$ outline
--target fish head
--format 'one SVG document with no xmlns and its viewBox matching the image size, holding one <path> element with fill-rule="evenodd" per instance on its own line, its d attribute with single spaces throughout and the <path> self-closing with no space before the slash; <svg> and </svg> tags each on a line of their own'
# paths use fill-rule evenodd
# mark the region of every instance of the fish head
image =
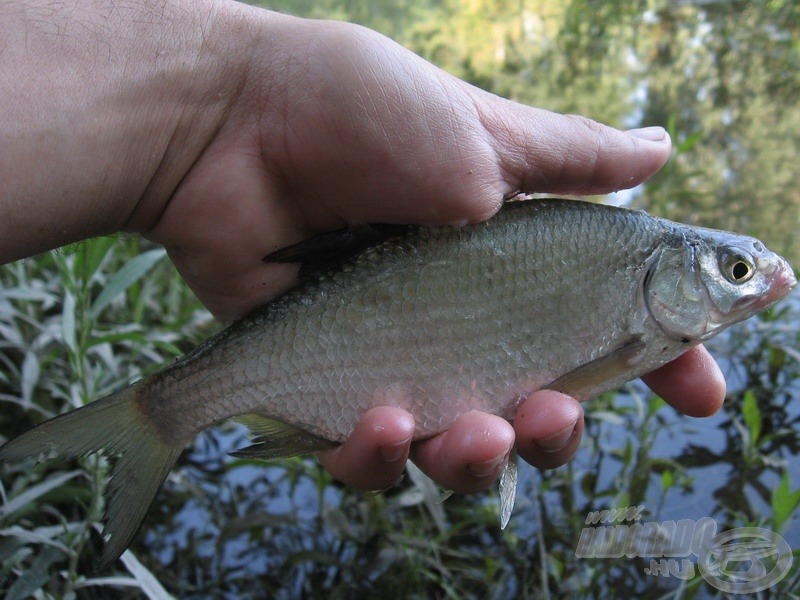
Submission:
<svg viewBox="0 0 800 600">
<path fill-rule="evenodd" d="M 730 325 L 748 318 L 769 307 L 787 295 L 797 282 L 792 268 L 784 258 L 769 250 L 757 239 L 732 233 L 701 228 L 689 228 L 676 237 L 680 242 L 665 245 L 656 254 L 645 278 L 644 299 L 650 314 L 669 337 L 684 341 L 701 342 L 711 337 Z"/>
</svg>

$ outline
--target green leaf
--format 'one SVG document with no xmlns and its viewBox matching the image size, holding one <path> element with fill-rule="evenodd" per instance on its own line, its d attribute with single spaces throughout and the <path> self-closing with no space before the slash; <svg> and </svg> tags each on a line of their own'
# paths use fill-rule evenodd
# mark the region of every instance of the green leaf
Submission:
<svg viewBox="0 0 800 600">
<path fill-rule="evenodd" d="M 77 343 L 75 315 L 76 303 L 75 297 L 71 292 L 66 291 L 64 296 L 62 314 L 62 321 L 61 323 L 64 342 L 68 349 L 73 353 L 77 353 Z"/>
<path fill-rule="evenodd" d="M 23 401 L 26 406 L 30 406 L 33 398 L 33 393 L 39 381 L 41 373 L 40 363 L 37 356 L 34 352 L 30 351 L 25 354 L 23 362 L 21 376 L 22 374 L 21 388 Z"/>
<path fill-rule="evenodd" d="M 29 544 L 37 544 L 52 547 L 60 551 L 67 556 L 70 552 L 69 548 L 59 540 L 59 536 L 63 536 L 65 531 L 63 526 L 38 527 L 32 530 L 23 527 L 19 525 L 13 525 L 11 527 L 0 529 L 0 538 L 14 539 L 16 543 Z M 69 531 L 75 531 L 74 527 Z M 70 524 L 66 526 L 70 529 Z"/>
<path fill-rule="evenodd" d="M 790 490 L 790 482 L 788 470 L 783 473 L 780 484 L 773 491 L 771 501 L 773 511 L 772 520 L 772 526 L 774 531 L 779 532 L 790 518 L 800 504 L 800 489 L 794 490 Z"/>
<path fill-rule="evenodd" d="M 9 500 L 0 508 L 0 515 L 5 519 L 10 515 L 34 502 L 55 488 L 80 475 L 82 475 L 82 471 L 70 471 L 72 472 L 58 473 L 53 475 L 40 483 L 29 488 L 20 494 Z"/>
<path fill-rule="evenodd" d="M 24 571 L 16 581 L 9 588 L 6 596 L 7 600 L 21 600 L 31 597 L 51 579 L 51 565 L 64 557 L 63 553 L 56 549 L 51 547 L 47 547 L 38 555 L 30 567 Z"/>
<path fill-rule="evenodd" d="M 116 244 L 115 238 L 110 236 L 105 236 L 79 242 L 76 246 L 76 254 L 77 262 L 75 266 L 75 275 L 85 282 L 89 282 L 92 278 L 101 268 L 109 253 Z"/>
<path fill-rule="evenodd" d="M 760 436 L 762 425 L 761 415 L 754 394 L 751 390 L 747 390 L 744 396 L 742 410 L 744 420 L 750 435 L 750 445 L 752 449 L 756 447 Z"/>
<path fill-rule="evenodd" d="M 138 281 L 160 260 L 166 255 L 165 249 L 159 248 L 148 251 L 133 258 L 109 279 L 108 283 L 95 300 L 89 311 L 89 315 L 92 320 L 96 319 L 105 307 L 109 305 L 115 298 L 133 284 Z"/>
<path fill-rule="evenodd" d="M 141 564 L 131 550 L 126 550 L 120 558 L 128 571 L 136 579 L 144 595 L 150 600 L 172 600 L 174 597 L 170 595 L 151 571 Z"/>
<path fill-rule="evenodd" d="M 672 471 L 668 470 L 664 470 L 661 477 L 662 488 L 665 492 L 671 488 L 674 484 L 674 477 Z"/>
<path fill-rule="evenodd" d="M 647 411 L 645 419 L 649 421 L 654 416 L 663 408 L 667 406 L 667 403 L 660 397 L 656 395 L 652 395 L 648 404 L 647 405 Z"/>
<path fill-rule="evenodd" d="M 699 131 L 687 136 L 683 141 L 678 144 L 677 149 L 678 154 L 686 153 L 693 149 L 697 143 L 702 137 L 703 133 Z"/>
</svg>

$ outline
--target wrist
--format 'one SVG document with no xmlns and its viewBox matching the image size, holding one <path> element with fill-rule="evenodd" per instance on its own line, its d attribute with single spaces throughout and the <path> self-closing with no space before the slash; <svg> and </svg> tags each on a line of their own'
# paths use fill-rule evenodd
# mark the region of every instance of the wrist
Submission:
<svg viewBox="0 0 800 600">
<path fill-rule="evenodd" d="M 246 6 L 223 0 L 178 0 L 165 3 L 146 0 L 131 5 L 83 0 L 71 6 L 34 0 L 0 6 L 0 37 L 3 41 L 3 61 L 0 65 L 0 91 L 5 99 L 0 118 L 0 179 L 4 183 L 0 196 L 0 263 L 96 235 L 146 228 L 164 206 L 171 193 L 221 125 L 241 86 L 249 56 Z"/>
<path fill-rule="evenodd" d="M 142 159 L 146 163 L 144 185 L 130 206 L 126 218 L 118 227 L 127 231 L 146 232 L 155 225 L 176 189 L 200 157 L 228 125 L 238 103 L 249 72 L 260 13 L 267 12 L 229 0 L 210 0 L 206 9 L 199 8 L 196 0 L 186 0 L 186 18 L 171 27 L 180 31 L 179 40 L 175 42 L 175 54 L 166 72 L 155 74 L 155 86 L 158 91 L 148 98 L 147 103 L 155 116 L 154 122 L 142 130 Z"/>
</svg>

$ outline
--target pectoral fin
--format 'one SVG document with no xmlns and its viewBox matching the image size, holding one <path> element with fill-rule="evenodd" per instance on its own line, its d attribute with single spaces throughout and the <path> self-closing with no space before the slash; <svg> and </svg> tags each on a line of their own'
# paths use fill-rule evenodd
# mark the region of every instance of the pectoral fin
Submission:
<svg viewBox="0 0 800 600">
<path fill-rule="evenodd" d="M 239 416 L 233 419 L 247 426 L 255 436 L 251 446 L 232 452 L 231 455 L 243 458 L 254 458 L 268 460 L 283 458 L 311 453 L 335 446 L 335 442 L 318 437 L 300 428 L 254 413 Z"/>
<path fill-rule="evenodd" d="M 641 334 L 632 337 L 610 353 L 605 355 L 575 369 L 552 382 L 546 388 L 566 394 L 580 400 L 585 400 L 608 389 L 610 382 L 625 380 L 625 376 L 632 370 L 645 347 Z"/>
</svg>

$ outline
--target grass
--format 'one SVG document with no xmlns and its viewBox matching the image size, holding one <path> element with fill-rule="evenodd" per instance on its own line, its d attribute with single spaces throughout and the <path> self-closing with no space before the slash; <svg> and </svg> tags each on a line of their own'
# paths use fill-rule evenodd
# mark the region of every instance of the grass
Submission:
<svg viewBox="0 0 800 600">
<path fill-rule="evenodd" d="M 0 360 L 3 364 L 0 397 L 3 402 L 2 431 L 8 437 L 54 415 L 82 405 L 138 377 L 191 346 L 211 323 L 164 258 L 163 250 L 144 246 L 136 239 L 99 238 L 61 251 L 5 266 L 0 277 Z M 35 591 L 46 592 L 51 597 L 72 597 L 81 589 L 112 585 L 139 587 L 145 579 L 132 561 L 127 576 L 93 579 L 86 557 L 91 555 L 91 538 L 104 509 L 102 495 L 107 463 L 95 455 L 67 465 L 5 465 L 4 505 L 0 522 L 1 574 L 7 598 L 25 598 Z"/>
<path fill-rule="evenodd" d="M 800 523 L 798 471 L 790 468 L 800 452 L 796 302 L 716 342 L 733 387 L 723 413 L 707 422 L 681 418 L 638 384 L 587 404 L 587 425 L 581 452 L 570 465 L 548 473 L 521 468 L 517 510 L 507 531 L 499 531 L 497 494 L 454 496 L 441 504 L 438 490 L 413 477 L 383 495 L 367 495 L 339 486 L 309 458 L 269 465 L 228 457 L 226 451 L 242 445 L 243 430 L 232 425 L 198 438 L 175 469 L 135 544 L 109 572 L 92 572 L 107 462 L 94 456 L 72 463 L 2 466 L 0 529 L 0 592 L 7 598 L 213 598 L 378 597 L 390 591 L 397 597 L 444 598 L 596 598 L 631 594 L 654 598 L 696 598 L 720 595 L 697 575 L 688 581 L 645 575 L 648 559 L 576 558 L 576 545 L 589 512 L 643 504 L 646 520 L 714 517 L 721 531 L 746 525 L 771 528 L 798 544 Z M 104 238 L 7 266 L 0 271 L 0 401 L 0 434 L 11 437 L 49 416 L 79 406 L 158 367 L 205 337 L 216 327 L 179 280 L 161 251 L 132 238 Z M 780 597 L 794 592 L 799 578 L 796 564 L 790 575 L 760 597 Z"/>
</svg>

